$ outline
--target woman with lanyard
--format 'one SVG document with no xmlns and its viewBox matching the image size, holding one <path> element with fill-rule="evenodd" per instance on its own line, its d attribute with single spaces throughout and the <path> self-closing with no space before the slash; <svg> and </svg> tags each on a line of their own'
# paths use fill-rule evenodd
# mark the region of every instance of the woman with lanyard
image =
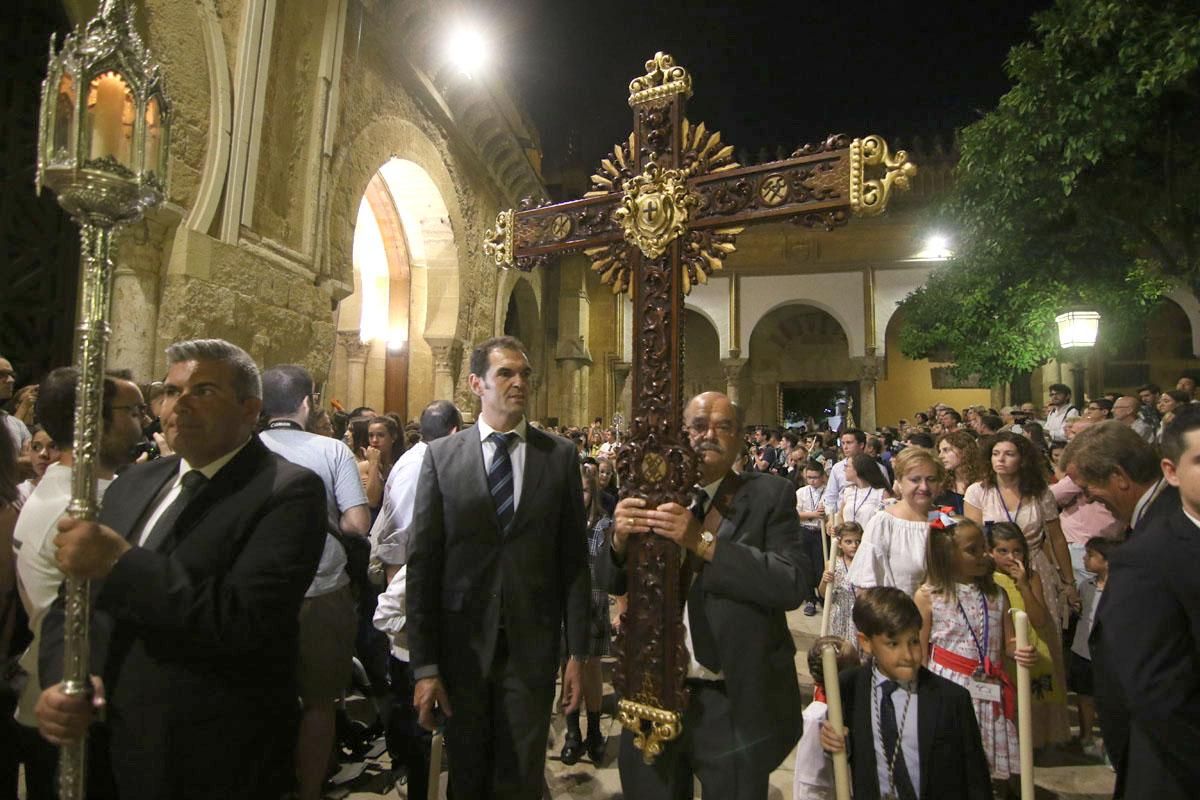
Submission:
<svg viewBox="0 0 1200 800">
<path fill-rule="evenodd" d="M 879 464 L 870 456 L 864 453 L 860 453 L 849 458 L 844 474 L 847 484 L 841 492 L 836 522 L 840 524 L 848 522 L 854 522 L 864 527 L 875 514 L 881 510 L 888 495 L 888 483 Z"/>
<path fill-rule="evenodd" d="M 892 459 L 900 499 L 873 516 L 866 524 L 863 539 L 848 572 L 848 580 L 859 590 L 879 586 L 897 587 L 911 596 L 921 584 L 924 573 L 929 514 L 934 496 L 940 491 L 946 479 L 945 469 L 931 450 L 909 446 Z"/>
<path fill-rule="evenodd" d="M 1057 504 L 1049 488 L 1036 450 L 1024 436 L 1001 431 L 992 438 L 984 453 L 987 471 L 982 481 L 972 484 L 965 495 L 964 516 L 982 526 L 1001 521 L 1011 522 L 1021 529 L 1029 546 L 1031 568 L 1042 580 L 1045 603 L 1051 619 L 1051 628 L 1056 631 L 1064 630 L 1071 608 L 1079 609 L 1080 601 L 1073 574 L 1068 546 L 1059 522 Z M 1065 686 L 1065 664 L 1060 635 L 1048 641 L 1056 681 Z M 1049 731 L 1050 742 L 1061 739 L 1061 727 L 1056 721 Z M 1065 705 L 1062 712 L 1065 721 Z"/>
</svg>

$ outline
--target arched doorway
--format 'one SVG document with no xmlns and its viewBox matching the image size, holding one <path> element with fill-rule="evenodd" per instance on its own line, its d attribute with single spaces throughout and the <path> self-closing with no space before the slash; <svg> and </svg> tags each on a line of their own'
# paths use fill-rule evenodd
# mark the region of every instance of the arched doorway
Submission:
<svg viewBox="0 0 1200 800">
<path fill-rule="evenodd" d="M 516 337 L 525 345 L 533 372 L 531 392 L 528 414 L 531 419 L 543 419 L 546 407 L 544 395 L 545 379 L 548 367 L 545 351 L 545 332 L 539 300 L 529 279 L 522 275 L 516 275 L 501 316 L 499 329 L 506 335 Z"/>
<path fill-rule="evenodd" d="M 749 361 L 744 373 L 751 385 L 746 417 L 747 422 L 773 425 L 796 424 L 811 416 L 816 423 L 839 414 L 839 403 L 849 405 L 856 420 L 859 400 L 859 374 L 850 358 L 848 336 L 840 323 L 824 309 L 797 301 L 777 307 L 766 314 L 756 323 L 749 341 Z"/>
<path fill-rule="evenodd" d="M 339 304 L 337 320 L 338 344 L 331 381 L 333 397 L 348 409 L 363 405 L 411 419 L 438 394 L 432 349 L 425 336 L 429 317 L 439 298 L 438 280 L 430 278 L 450 252 L 453 258 L 453 240 L 446 205 L 426 170 L 412 161 L 392 157 L 371 177 L 364 191 L 357 212 L 352 251 L 354 293 Z M 453 381 L 446 381 L 443 392 L 448 399 Z"/>
<path fill-rule="evenodd" d="M 684 402 L 698 394 L 707 391 L 726 392 L 726 383 L 721 364 L 720 344 L 718 331 L 713 323 L 705 314 L 691 307 L 685 307 L 684 326 Z"/>
</svg>

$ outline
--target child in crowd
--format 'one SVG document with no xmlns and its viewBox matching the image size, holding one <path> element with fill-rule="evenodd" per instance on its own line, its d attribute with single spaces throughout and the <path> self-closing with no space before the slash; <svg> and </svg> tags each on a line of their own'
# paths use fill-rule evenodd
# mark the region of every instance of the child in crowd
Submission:
<svg viewBox="0 0 1200 800">
<path fill-rule="evenodd" d="M 861 453 L 851 457 L 846 463 L 845 474 L 846 485 L 841 492 L 838 510 L 838 523 L 853 522 L 865 527 L 866 523 L 883 507 L 884 501 L 888 496 L 888 483 L 878 463 L 868 455 Z"/>
<path fill-rule="evenodd" d="M 863 590 L 856 600 L 854 614 L 860 649 L 872 657 L 872 662 L 838 675 L 846 729 L 837 733 L 827 721 L 821 725 L 821 745 L 827 753 L 845 751 L 847 734 L 851 739 L 849 753 L 855 797 L 950 798 L 957 800 L 993 800 L 987 764 L 969 692 L 923 667 L 922 617 L 912 598 L 896 587 L 876 587 Z"/>
<path fill-rule="evenodd" d="M 1016 727 L 1015 688 L 1004 667 L 1007 654 L 1028 667 L 1037 661 L 1034 646 L 1015 651 L 1009 644 L 1015 635 L 1007 597 L 996 585 L 983 531 L 969 520 L 934 511 L 927 544 L 925 584 L 919 588 L 914 598 L 922 616 L 921 645 L 933 672 L 967 689 L 973 702 L 991 777 L 1003 783 L 1019 772 L 1019 750 Z"/>
<path fill-rule="evenodd" d="M 823 499 L 827 478 L 823 466 L 815 461 L 806 461 L 803 471 L 804 485 L 796 490 L 796 506 L 801 528 L 801 536 L 805 554 L 814 565 L 823 561 L 820 525 L 825 513 Z M 810 598 L 805 604 L 803 613 L 807 616 L 813 616 L 816 612 L 816 602 L 823 600 L 823 594 L 818 590 L 816 600 Z"/>
<path fill-rule="evenodd" d="M 827 585 L 833 583 L 832 589 L 828 634 L 857 643 L 857 632 L 853 620 L 853 609 L 855 601 L 855 589 L 848 577 L 848 571 L 862 540 L 863 530 L 859 523 L 847 522 L 836 528 L 834 543 L 836 550 L 832 569 L 825 569 L 817 591 L 823 598 Z"/>
<path fill-rule="evenodd" d="M 1036 748 L 1065 742 L 1071 737 L 1067 717 L 1065 676 L 1050 648 L 1058 645 L 1057 633 L 1045 602 L 1040 576 L 1030 568 L 1028 542 L 1020 528 L 1011 522 L 996 522 L 987 527 L 988 544 L 996 570 L 994 577 L 998 586 L 1005 590 L 1011 607 L 1024 610 L 1029 617 L 1032 641 L 1037 651 L 1037 659 L 1031 670 L 1033 744 Z"/>
<path fill-rule="evenodd" d="M 1091 737 L 1096 715 L 1093 685 L 1093 678 L 1089 637 L 1093 627 L 1096 611 L 1108 577 L 1108 563 L 1111 552 L 1118 545 L 1117 541 L 1098 536 L 1089 539 L 1085 545 L 1084 568 L 1096 576 L 1084 582 L 1081 591 L 1082 609 L 1071 648 L 1069 680 L 1069 688 L 1077 694 L 1080 732 L 1080 743 L 1085 754 L 1096 759 L 1104 757 L 1103 748 Z"/>
<path fill-rule="evenodd" d="M 834 636 L 819 637 L 810 650 L 807 658 L 809 670 L 814 682 L 814 699 L 803 711 L 804 730 L 796 751 L 793 800 L 834 800 L 832 764 L 821 748 L 820 737 L 820 724 L 825 721 L 828 709 L 825 698 L 822 656 L 824 648 L 828 645 L 836 646 L 839 673 L 857 666 L 861 663 L 854 642 Z"/>
</svg>

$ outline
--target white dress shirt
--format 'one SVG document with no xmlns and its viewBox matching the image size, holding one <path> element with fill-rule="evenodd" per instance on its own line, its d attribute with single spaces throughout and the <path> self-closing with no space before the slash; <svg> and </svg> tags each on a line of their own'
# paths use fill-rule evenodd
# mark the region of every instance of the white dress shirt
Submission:
<svg viewBox="0 0 1200 800">
<path fill-rule="evenodd" d="M 148 515 L 145 521 L 135 535 L 129 536 L 131 541 L 142 547 L 158 520 L 181 492 L 183 476 L 190 471 L 198 471 L 209 481 L 251 441 L 248 439 L 238 447 L 200 469 L 194 467 L 185 459 L 181 459 L 176 477 L 165 486 L 160 492 L 152 513 Z"/>
<path fill-rule="evenodd" d="M 834 514 L 839 509 L 842 490 L 848 485 L 845 476 L 845 471 L 848 459 L 844 458 L 832 467 L 825 490 L 824 503 L 826 514 Z"/>
<path fill-rule="evenodd" d="M 517 433 L 516 441 L 509 445 L 509 452 L 513 473 L 513 512 L 515 517 L 520 502 L 525 461 L 525 453 L 527 434 L 527 424 L 524 417 L 510 432 Z M 496 450 L 496 444 L 487 439 L 496 430 L 486 423 L 481 416 L 477 421 L 482 447 L 485 475 L 490 471 Z"/>
<path fill-rule="evenodd" d="M 388 565 L 397 566 L 406 564 L 409 541 L 411 534 L 416 490 L 420 471 L 428 446 L 426 442 L 418 442 L 405 452 L 392 468 L 385 486 L 382 506 L 370 533 L 372 556 Z"/>
<path fill-rule="evenodd" d="M 898 772 L 900 757 L 904 760 L 914 791 L 920 796 L 920 776 L 918 714 L 919 698 L 914 685 L 910 693 L 908 685 L 901 683 L 891 696 L 897 727 L 903 722 L 903 729 L 899 731 L 901 753 L 896 758 L 896 768 Z M 871 713 L 873 740 L 881 796 L 892 790 L 888 768 L 888 760 L 885 756 L 880 729 L 880 717 L 876 712 L 877 703 L 882 700 L 882 684 L 891 679 L 883 675 L 876 667 L 872 667 L 872 701 Z M 905 703 L 909 706 L 905 716 Z"/>
</svg>

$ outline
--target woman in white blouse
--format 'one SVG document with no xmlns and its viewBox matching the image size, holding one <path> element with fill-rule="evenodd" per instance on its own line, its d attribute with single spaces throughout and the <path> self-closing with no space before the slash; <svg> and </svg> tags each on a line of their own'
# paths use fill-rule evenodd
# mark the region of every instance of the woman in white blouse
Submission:
<svg viewBox="0 0 1200 800">
<path fill-rule="evenodd" d="M 851 457 L 847 462 L 844 475 L 847 484 L 840 494 L 836 523 L 854 522 L 865 528 L 866 523 L 883 507 L 884 501 L 890 497 L 888 483 L 879 464 L 871 457 L 863 452 Z"/>
<path fill-rule="evenodd" d="M 911 446 L 904 449 L 892 459 L 899 501 L 877 512 L 866 524 L 863 539 L 847 576 L 856 590 L 880 586 L 899 588 L 911 596 L 923 581 L 929 514 L 934 496 L 941 491 L 946 478 L 945 469 L 932 450 Z"/>
</svg>

